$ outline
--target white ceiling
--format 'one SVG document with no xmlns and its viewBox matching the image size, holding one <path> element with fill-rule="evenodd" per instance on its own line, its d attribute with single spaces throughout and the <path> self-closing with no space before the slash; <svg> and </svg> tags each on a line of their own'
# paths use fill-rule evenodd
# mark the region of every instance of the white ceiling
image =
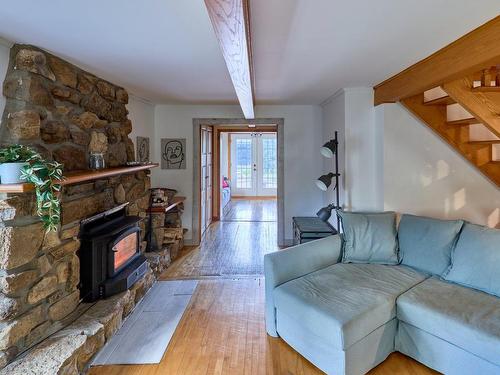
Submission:
<svg viewBox="0 0 500 375">
<path fill-rule="evenodd" d="M 432 53 L 500 13 L 500 0 L 250 0 L 257 103 L 318 104 L 342 87 L 372 86 Z M 206 11 L 203 0 L 50 0 L 16 0 L 0 7 L 0 36 L 12 41 L 37 45 L 71 61 L 92 72 L 125 87 L 135 94 L 159 103 L 236 103 L 236 97 Z"/>
</svg>

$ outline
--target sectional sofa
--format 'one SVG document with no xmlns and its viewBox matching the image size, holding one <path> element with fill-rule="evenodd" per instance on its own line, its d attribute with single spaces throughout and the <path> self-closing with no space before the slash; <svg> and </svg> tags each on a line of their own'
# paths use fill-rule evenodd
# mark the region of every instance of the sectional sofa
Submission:
<svg viewBox="0 0 500 375">
<path fill-rule="evenodd" d="M 300 245 L 265 256 L 266 328 L 268 334 L 275 337 L 279 336 L 307 359 L 328 374 L 364 374 L 385 360 L 390 353 L 398 351 L 415 359 L 433 369 L 446 374 L 500 374 L 500 230 L 482 227 L 458 220 L 450 221 L 407 215 L 403 215 L 397 230 L 395 213 L 359 214 L 339 212 L 342 220 L 343 234 Z"/>
</svg>

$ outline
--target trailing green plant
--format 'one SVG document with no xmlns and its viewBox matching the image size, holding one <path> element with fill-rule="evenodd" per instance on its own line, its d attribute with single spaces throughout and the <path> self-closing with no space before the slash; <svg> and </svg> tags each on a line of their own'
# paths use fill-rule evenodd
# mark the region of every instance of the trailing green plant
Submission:
<svg viewBox="0 0 500 375">
<path fill-rule="evenodd" d="M 64 179 L 63 174 L 62 164 L 55 161 L 46 161 L 40 154 L 30 147 L 22 145 L 12 145 L 0 149 L 0 163 L 26 162 L 21 171 L 21 180 L 34 184 L 37 204 L 37 214 L 41 219 L 47 231 L 56 231 L 60 220 L 61 213 L 59 195 L 62 187 L 60 182 Z"/>
</svg>

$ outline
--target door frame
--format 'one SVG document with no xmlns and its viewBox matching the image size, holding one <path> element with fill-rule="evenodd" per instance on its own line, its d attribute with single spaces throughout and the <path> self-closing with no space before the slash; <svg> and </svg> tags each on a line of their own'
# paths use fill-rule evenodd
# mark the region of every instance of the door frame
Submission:
<svg viewBox="0 0 500 375">
<path fill-rule="evenodd" d="M 232 155 L 231 146 L 232 139 L 230 134 L 239 133 L 249 133 L 256 132 L 276 134 L 277 139 L 277 126 L 271 125 L 273 126 L 264 126 L 252 128 L 232 127 L 221 126 L 215 127 L 215 141 L 219 143 L 214 155 L 214 162 L 220 175 L 220 143 L 221 133 L 229 133 L 228 162 L 231 167 L 231 161 Z M 214 211 L 214 220 L 220 220 L 220 195 L 218 204 Z M 214 192 L 220 192 L 220 186 L 221 182 L 220 179 L 214 182 Z M 235 195 L 231 194 L 233 198 L 252 199 L 252 196 Z M 273 196 L 257 196 L 253 199 L 267 199 L 277 197 L 275 193 Z M 229 176 L 231 181 L 232 170 L 230 166 L 229 170 Z"/>
<path fill-rule="evenodd" d="M 198 245 L 201 240 L 201 214 L 200 210 L 201 206 L 201 192 L 200 147 L 201 143 L 200 134 L 200 130 L 201 126 L 212 126 L 214 130 L 214 138 L 212 143 L 214 151 L 213 156 L 213 179 L 212 184 L 215 194 L 212 195 L 212 199 L 213 205 L 212 209 L 214 220 L 220 219 L 220 167 L 219 163 L 220 133 L 224 131 L 239 132 L 268 131 L 275 131 L 277 135 L 277 161 L 278 165 L 277 188 L 277 237 L 279 246 L 285 246 L 284 231 L 284 193 L 285 189 L 284 170 L 284 118 L 262 118 L 250 120 L 239 118 L 235 119 L 225 118 L 193 118 L 193 165 L 194 169 L 193 178 L 193 200 L 192 221 L 193 245 Z M 249 124 L 256 125 L 254 128 L 248 128 Z"/>
</svg>

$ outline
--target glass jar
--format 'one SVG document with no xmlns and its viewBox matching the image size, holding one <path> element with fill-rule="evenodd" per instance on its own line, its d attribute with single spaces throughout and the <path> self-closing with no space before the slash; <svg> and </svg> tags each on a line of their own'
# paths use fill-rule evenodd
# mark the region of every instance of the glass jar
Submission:
<svg viewBox="0 0 500 375">
<path fill-rule="evenodd" d="M 95 170 L 104 169 L 105 167 L 105 162 L 103 153 L 90 153 L 89 160 L 89 165 L 90 169 Z"/>
</svg>

